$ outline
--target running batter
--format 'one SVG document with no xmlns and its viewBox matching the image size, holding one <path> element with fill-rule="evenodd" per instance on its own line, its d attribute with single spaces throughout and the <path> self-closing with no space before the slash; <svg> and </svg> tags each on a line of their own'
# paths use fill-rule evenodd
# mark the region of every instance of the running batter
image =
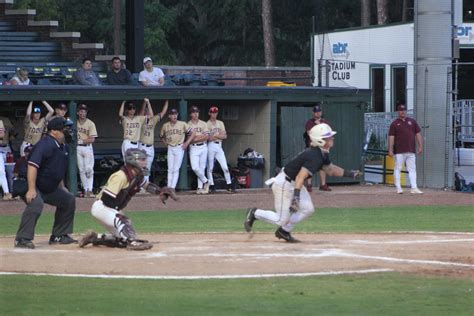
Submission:
<svg viewBox="0 0 474 316">
<path fill-rule="evenodd" d="M 209 132 L 208 147 L 208 171 L 207 176 L 209 181 L 210 187 L 210 193 L 215 192 L 213 176 L 213 172 L 215 160 L 217 160 L 224 174 L 225 179 L 227 184 L 227 191 L 230 193 L 234 193 L 236 192 L 232 185 L 231 178 L 226 159 L 222 146 L 223 140 L 227 139 L 227 135 L 224 123 L 217 119 L 218 111 L 218 106 L 212 106 L 209 110 L 209 119 L 207 122 Z"/>
<path fill-rule="evenodd" d="M 178 121 L 177 119 L 179 112 L 175 109 L 171 109 L 168 115 L 169 121 L 163 125 L 160 133 L 160 137 L 165 145 L 167 145 L 167 163 L 168 171 L 167 186 L 170 188 L 175 189 L 179 179 L 179 172 L 184 156 L 184 152 L 194 137 L 194 133 L 189 125 L 182 121 Z"/>
<path fill-rule="evenodd" d="M 209 131 L 206 122 L 199 120 L 199 110 L 197 106 L 192 106 L 190 112 L 191 120 L 187 122 L 195 134 L 190 146 L 190 151 L 189 151 L 191 167 L 197 177 L 198 182 L 196 194 L 209 194 L 209 182 L 205 174 L 208 152 L 207 143 L 209 136 Z"/>
<path fill-rule="evenodd" d="M 27 108 L 26 115 L 24 121 L 24 139 L 20 148 L 20 154 L 23 158 L 24 154 L 24 149 L 29 146 L 35 145 L 41 138 L 46 127 L 47 121 L 49 121 L 53 115 L 54 110 L 46 101 L 42 101 L 43 105 L 47 108 L 48 112 L 45 117 L 41 117 L 41 109 L 38 105 L 33 107 L 33 101 L 30 101 Z"/>
<path fill-rule="evenodd" d="M 77 126 L 78 139 L 77 142 L 77 160 L 80 177 L 84 192 L 84 197 L 94 197 L 93 190 L 94 166 L 94 154 L 92 145 L 98 136 L 95 123 L 87 118 L 88 108 L 85 104 L 80 104 L 78 107 L 77 117 L 78 115 Z"/>
<path fill-rule="evenodd" d="M 166 114 L 168 107 L 168 100 L 166 100 L 163 109 L 159 114 L 155 115 L 151 106 L 150 100 L 147 98 L 145 98 L 145 107 L 141 114 L 145 116 L 145 123 L 142 127 L 141 132 L 138 148 L 144 150 L 147 154 L 147 167 L 151 173 L 151 169 L 155 153 L 154 143 L 155 135 L 154 131 L 157 124 L 161 121 L 163 116 Z M 144 176 L 147 181 L 149 180 L 149 176 Z"/>
<path fill-rule="evenodd" d="M 264 221 L 279 226 L 274 235 L 279 239 L 283 239 L 289 242 L 300 242 L 291 236 L 291 232 L 296 224 L 308 218 L 314 211 L 314 206 L 309 193 L 304 185 L 306 180 L 311 177 L 318 171 L 322 169 L 330 176 L 345 177 L 355 178 L 361 175 L 360 171 L 347 171 L 331 163 L 328 155 L 330 150 L 334 145 L 334 136 L 336 132 L 332 130 L 329 125 L 323 123 L 315 126 L 310 130 L 308 134 L 310 138 L 310 147 L 301 153 L 288 163 L 277 176 L 266 181 L 266 185 L 272 185 L 272 189 L 275 203 L 275 211 L 253 208 L 249 209 L 244 223 L 244 227 L 247 232 L 251 232 L 253 224 L 256 219 Z"/>
<path fill-rule="evenodd" d="M 145 122 L 145 116 L 136 115 L 136 109 L 135 105 L 131 102 L 127 102 L 127 114 L 128 115 L 124 116 L 124 110 L 126 102 L 127 101 L 123 101 L 119 110 L 120 124 L 122 125 L 124 133 L 122 147 L 122 154 L 125 159 L 125 151 L 130 148 L 138 148 L 138 144 L 142 127 Z"/>
</svg>

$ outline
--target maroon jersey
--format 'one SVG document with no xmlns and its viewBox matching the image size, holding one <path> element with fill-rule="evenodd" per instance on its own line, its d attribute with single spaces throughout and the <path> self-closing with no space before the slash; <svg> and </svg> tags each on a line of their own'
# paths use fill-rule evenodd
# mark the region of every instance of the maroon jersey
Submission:
<svg viewBox="0 0 474 316">
<path fill-rule="evenodd" d="M 407 117 L 405 120 L 398 118 L 390 125 L 389 136 L 394 136 L 394 154 L 409 153 L 416 153 L 416 148 L 415 135 L 420 133 L 421 129 L 415 120 Z"/>
<path fill-rule="evenodd" d="M 305 125 L 305 129 L 304 138 L 306 147 L 310 147 L 310 139 L 307 133 L 312 128 L 317 125 L 318 125 L 315 120 L 315 119 L 312 118 L 308 120 Z M 325 123 L 326 124 L 330 125 L 329 122 L 321 118 L 319 124 Z"/>
</svg>

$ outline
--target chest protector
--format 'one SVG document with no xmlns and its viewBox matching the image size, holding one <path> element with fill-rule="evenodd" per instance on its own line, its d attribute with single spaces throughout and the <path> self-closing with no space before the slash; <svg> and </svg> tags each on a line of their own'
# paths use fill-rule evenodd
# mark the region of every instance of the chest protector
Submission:
<svg viewBox="0 0 474 316">
<path fill-rule="evenodd" d="M 113 208 L 117 210 L 121 210 L 126 207 L 129 202 L 134 195 L 139 192 L 144 183 L 144 179 L 143 175 L 135 176 L 130 167 L 124 166 L 121 169 L 125 174 L 129 183 L 127 187 L 120 190 L 115 199 L 104 192 L 101 199 L 106 206 Z"/>
</svg>

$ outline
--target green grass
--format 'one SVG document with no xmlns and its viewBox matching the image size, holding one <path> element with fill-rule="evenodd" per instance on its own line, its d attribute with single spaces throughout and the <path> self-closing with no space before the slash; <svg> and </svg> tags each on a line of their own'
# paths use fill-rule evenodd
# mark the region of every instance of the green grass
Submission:
<svg viewBox="0 0 474 316">
<path fill-rule="evenodd" d="M 345 276 L 260 279 L 175 281 L 133 280 L 115 280 L 45 277 L 19 276 L 0 276 L 0 315 L 201 315 L 363 315 L 471 315 L 474 308 L 474 282 L 463 280 L 453 280 L 442 278 L 419 277 L 394 273 L 360 276 Z"/>
<path fill-rule="evenodd" d="M 338 232 L 342 233 L 353 232 L 408 231 L 441 231 L 474 232 L 474 210 L 472 206 L 404 206 L 402 207 L 360 208 L 348 209 L 318 209 L 309 219 L 298 225 L 294 232 Z M 246 210 L 227 210 L 225 211 L 170 211 L 148 212 L 132 212 L 128 213 L 139 233 L 166 232 L 239 232 L 243 231 L 242 224 Z M 75 233 L 82 233 L 89 229 L 103 230 L 95 221 L 90 213 L 76 213 L 75 222 Z M 15 235 L 20 221 L 20 215 L 5 215 L 0 217 L 0 235 Z M 54 214 L 46 213 L 39 218 L 36 234 L 48 234 L 51 230 Z M 276 229 L 271 225 L 257 221 L 254 228 L 258 232 L 268 232 Z"/>
</svg>

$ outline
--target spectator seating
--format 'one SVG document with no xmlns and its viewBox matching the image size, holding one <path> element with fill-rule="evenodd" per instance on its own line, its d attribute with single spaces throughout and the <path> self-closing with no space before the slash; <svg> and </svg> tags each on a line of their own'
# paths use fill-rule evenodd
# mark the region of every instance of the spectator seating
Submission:
<svg viewBox="0 0 474 316">
<path fill-rule="evenodd" d="M 38 62 L 61 61 L 61 45 L 56 42 L 47 42 L 41 41 L 39 33 L 35 32 L 17 32 L 13 30 L 12 22 L 0 21 L 0 62 L 8 62 L 33 61 Z"/>
</svg>

